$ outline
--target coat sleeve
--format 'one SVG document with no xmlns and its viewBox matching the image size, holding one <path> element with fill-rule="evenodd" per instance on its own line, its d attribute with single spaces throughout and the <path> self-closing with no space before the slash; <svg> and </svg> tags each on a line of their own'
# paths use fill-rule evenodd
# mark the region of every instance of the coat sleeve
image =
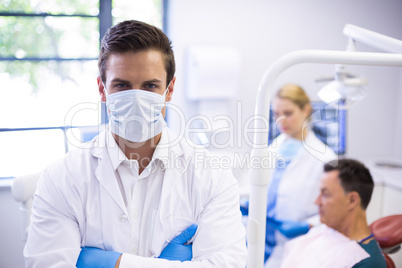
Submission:
<svg viewBox="0 0 402 268">
<path fill-rule="evenodd" d="M 196 236 L 193 242 L 193 257 L 192 261 L 180 262 L 154 258 L 146 258 L 123 253 L 122 259 L 120 264 L 120 268 L 176 267 L 180 268 L 219 267 L 236 267 L 242 268 L 246 266 L 247 253 L 245 233 L 245 229 L 241 221 L 241 215 L 239 205 L 238 187 L 237 182 L 231 173 L 226 170 L 214 174 L 214 178 L 207 178 L 214 180 L 207 192 L 210 192 L 205 205 L 197 225 L 199 225 Z"/>
<path fill-rule="evenodd" d="M 76 262 L 80 252 L 80 233 L 77 220 L 74 217 L 70 206 L 71 200 L 65 200 L 65 197 L 59 191 L 50 177 L 46 169 L 42 175 L 38 183 L 38 187 L 34 199 L 31 221 L 26 246 L 25 244 L 24 253 L 26 267 L 32 268 L 41 267 L 52 267 L 56 268 L 67 267 L 76 267 Z"/>
</svg>

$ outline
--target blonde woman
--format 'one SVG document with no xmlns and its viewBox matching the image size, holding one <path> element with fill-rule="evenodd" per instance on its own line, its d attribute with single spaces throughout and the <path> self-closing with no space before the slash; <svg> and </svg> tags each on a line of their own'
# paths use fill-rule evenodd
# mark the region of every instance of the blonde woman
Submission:
<svg viewBox="0 0 402 268">
<path fill-rule="evenodd" d="M 313 203 L 319 192 L 319 183 L 323 170 L 324 163 L 336 158 L 336 154 L 316 137 L 313 131 L 307 126 L 312 110 L 309 98 L 301 87 L 293 84 L 287 84 L 278 91 L 273 101 L 273 111 L 281 134 L 270 145 L 269 150 L 276 158 L 275 170 L 271 171 L 271 181 L 268 192 L 266 241 L 265 256 L 267 260 L 265 267 L 280 267 L 284 242 L 299 235 L 306 233 L 310 227 L 309 220 L 313 219 L 318 213 L 318 207 Z"/>
</svg>

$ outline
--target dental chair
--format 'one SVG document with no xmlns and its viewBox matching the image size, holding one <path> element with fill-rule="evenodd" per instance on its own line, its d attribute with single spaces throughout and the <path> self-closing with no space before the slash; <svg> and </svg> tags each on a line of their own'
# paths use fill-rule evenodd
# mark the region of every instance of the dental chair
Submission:
<svg viewBox="0 0 402 268">
<path fill-rule="evenodd" d="M 375 237 L 379 244 L 382 250 L 386 260 L 388 268 L 396 268 L 395 264 L 391 258 L 388 255 L 396 252 L 400 250 L 402 241 L 402 215 L 393 215 L 384 217 L 377 220 L 370 224 L 370 228 Z"/>
<path fill-rule="evenodd" d="M 16 201 L 21 203 L 20 208 L 19 208 L 22 214 L 21 239 L 26 242 L 28 232 L 28 228 L 30 224 L 30 218 L 32 213 L 33 197 L 37 187 L 37 183 L 40 177 L 40 173 L 30 174 L 32 175 L 19 176 L 14 178 L 11 190 L 13 196 Z"/>
</svg>

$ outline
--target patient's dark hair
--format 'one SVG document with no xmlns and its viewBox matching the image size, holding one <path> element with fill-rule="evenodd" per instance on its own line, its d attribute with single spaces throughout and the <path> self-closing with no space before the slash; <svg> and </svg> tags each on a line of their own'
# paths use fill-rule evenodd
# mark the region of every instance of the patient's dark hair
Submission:
<svg viewBox="0 0 402 268">
<path fill-rule="evenodd" d="M 150 49 L 154 49 L 161 52 L 162 54 L 167 74 L 166 83 L 167 84 L 172 80 L 175 72 L 175 61 L 171 43 L 166 35 L 161 30 L 156 27 L 140 21 L 132 20 L 124 21 L 108 29 L 108 30 L 102 40 L 98 62 L 99 73 L 103 82 L 106 82 L 106 76 L 107 62 L 110 56 L 110 55 L 123 53 L 131 51 L 136 52 L 142 51 Z"/>
<path fill-rule="evenodd" d="M 363 164 L 356 160 L 352 159 L 341 159 L 332 161 L 324 165 L 324 171 L 329 172 L 335 170 L 340 171 L 338 176 L 341 182 L 341 185 L 345 192 L 348 193 L 354 191 L 358 193 L 360 197 L 361 201 L 361 207 L 365 210 L 370 202 L 372 193 L 373 192 L 374 184 L 372 177 L 369 171 Z"/>
</svg>

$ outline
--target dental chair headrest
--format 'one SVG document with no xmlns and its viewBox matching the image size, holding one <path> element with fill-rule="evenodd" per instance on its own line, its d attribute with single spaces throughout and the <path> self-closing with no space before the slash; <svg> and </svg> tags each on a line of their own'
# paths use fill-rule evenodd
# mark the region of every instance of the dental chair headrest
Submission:
<svg viewBox="0 0 402 268">
<path fill-rule="evenodd" d="M 390 216 L 384 217 L 373 222 L 370 226 L 370 228 L 379 244 L 381 248 L 391 248 L 402 243 L 402 215 L 394 215 Z"/>
<path fill-rule="evenodd" d="M 19 202 L 24 202 L 32 198 L 34 194 L 37 187 L 37 183 L 39 179 L 41 173 L 37 173 L 23 176 L 19 176 L 13 179 L 12 192 L 12 194 L 15 200 Z"/>
</svg>

